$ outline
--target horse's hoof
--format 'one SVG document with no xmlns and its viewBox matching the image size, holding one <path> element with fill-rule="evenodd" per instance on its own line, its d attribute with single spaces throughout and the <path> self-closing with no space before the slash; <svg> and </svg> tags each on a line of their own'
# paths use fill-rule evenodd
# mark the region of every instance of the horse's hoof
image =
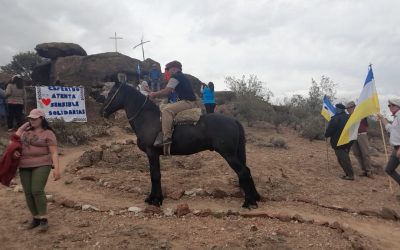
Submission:
<svg viewBox="0 0 400 250">
<path fill-rule="evenodd" d="M 145 202 L 149 205 L 153 205 L 159 207 L 161 206 L 163 202 L 162 199 L 157 198 L 149 196 L 145 199 Z"/>
<path fill-rule="evenodd" d="M 252 203 L 250 203 L 247 201 L 245 201 L 242 206 L 244 208 L 246 208 L 250 210 L 253 209 L 257 209 L 258 207 L 258 206 L 256 202 Z"/>
</svg>

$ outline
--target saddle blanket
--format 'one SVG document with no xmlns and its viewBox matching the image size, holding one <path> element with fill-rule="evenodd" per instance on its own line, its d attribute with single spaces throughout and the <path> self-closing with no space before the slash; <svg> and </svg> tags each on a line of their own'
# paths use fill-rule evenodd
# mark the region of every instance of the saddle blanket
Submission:
<svg viewBox="0 0 400 250">
<path fill-rule="evenodd" d="M 200 108 L 194 108 L 186 110 L 185 110 L 177 114 L 174 119 L 174 125 L 179 125 L 196 124 L 200 118 L 202 112 Z"/>
</svg>

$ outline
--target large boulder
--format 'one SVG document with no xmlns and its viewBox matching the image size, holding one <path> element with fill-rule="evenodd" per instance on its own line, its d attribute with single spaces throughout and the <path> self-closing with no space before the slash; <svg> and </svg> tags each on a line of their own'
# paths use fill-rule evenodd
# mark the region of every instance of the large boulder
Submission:
<svg viewBox="0 0 400 250">
<path fill-rule="evenodd" d="M 52 64 L 50 76 L 50 81 L 54 82 L 57 80 L 66 85 L 90 85 L 90 86 L 99 82 L 105 82 L 110 81 L 111 77 L 116 75 L 117 73 L 122 72 L 126 73 L 130 82 L 137 82 L 138 76 L 136 71 L 137 65 L 142 63 L 138 60 L 116 52 L 107 52 L 109 53 L 104 53 L 85 56 L 75 56 L 61 57 L 54 61 Z"/>
<path fill-rule="evenodd" d="M 45 63 L 44 63 L 35 67 L 32 72 L 32 79 L 35 83 L 42 84 L 49 84 L 50 82 L 50 75 L 52 62 L 47 62 Z"/>
<path fill-rule="evenodd" d="M 35 48 L 35 49 L 40 56 L 51 59 L 55 59 L 60 57 L 75 56 L 86 56 L 87 54 L 86 52 L 80 45 L 72 43 L 61 43 L 54 42 L 50 43 L 46 43 L 38 44 Z"/>
</svg>

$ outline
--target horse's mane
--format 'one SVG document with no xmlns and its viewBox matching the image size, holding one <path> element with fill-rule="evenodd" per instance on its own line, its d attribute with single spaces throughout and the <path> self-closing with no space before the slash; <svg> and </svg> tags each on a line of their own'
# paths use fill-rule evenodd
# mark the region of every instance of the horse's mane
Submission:
<svg viewBox="0 0 400 250">
<path fill-rule="evenodd" d="M 141 100 L 144 102 L 144 99 L 147 97 L 144 95 L 138 90 L 134 87 L 130 85 L 126 84 L 123 85 L 122 90 L 134 99 Z M 149 107 L 154 108 L 158 110 L 159 110 L 159 107 L 152 101 L 147 101 L 146 106 Z"/>
</svg>

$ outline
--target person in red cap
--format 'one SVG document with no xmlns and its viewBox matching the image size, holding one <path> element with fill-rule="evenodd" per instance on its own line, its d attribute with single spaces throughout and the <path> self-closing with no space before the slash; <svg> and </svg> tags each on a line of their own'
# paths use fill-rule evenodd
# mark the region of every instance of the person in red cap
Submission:
<svg viewBox="0 0 400 250">
<path fill-rule="evenodd" d="M 32 229 L 39 226 L 39 232 L 44 232 L 48 230 L 47 209 L 47 201 L 44 189 L 51 169 L 54 168 L 53 177 L 55 181 L 60 179 L 60 169 L 56 136 L 45 118 L 45 113 L 40 109 L 33 109 L 28 116 L 29 122 L 24 123 L 15 134 L 21 138 L 22 148 L 21 153 L 17 151 L 14 153 L 14 157 L 19 159 L 19 169 L 20 177 L 28 207 L 34 219 L 27 225 L 27 229 Z"/>
<path fill-rule="evenodd" d="M 160 133 L 157 137 L 154 146 L 161 146 L 172 143 L 172 130 L 173 120 L 176 114 L 184 110 L 194 108 L 196 107 L 196 97 L 189 81 L 186 76 L 182 72 L 182 64 L 177 61 L 172 61 L 166 65 L 166 69 L 171 75 L 167 85 L 164 89 L 156 92 L 150 92 L 149 95 L 150 98 L 162 97 L 163 96 L 169 96 L 174 90 L 177 96 L 178 101 L 174 103 L 169 103 L 164 106 L 161 111 L 162 129 L 162 134 Z"/>
</svg>

